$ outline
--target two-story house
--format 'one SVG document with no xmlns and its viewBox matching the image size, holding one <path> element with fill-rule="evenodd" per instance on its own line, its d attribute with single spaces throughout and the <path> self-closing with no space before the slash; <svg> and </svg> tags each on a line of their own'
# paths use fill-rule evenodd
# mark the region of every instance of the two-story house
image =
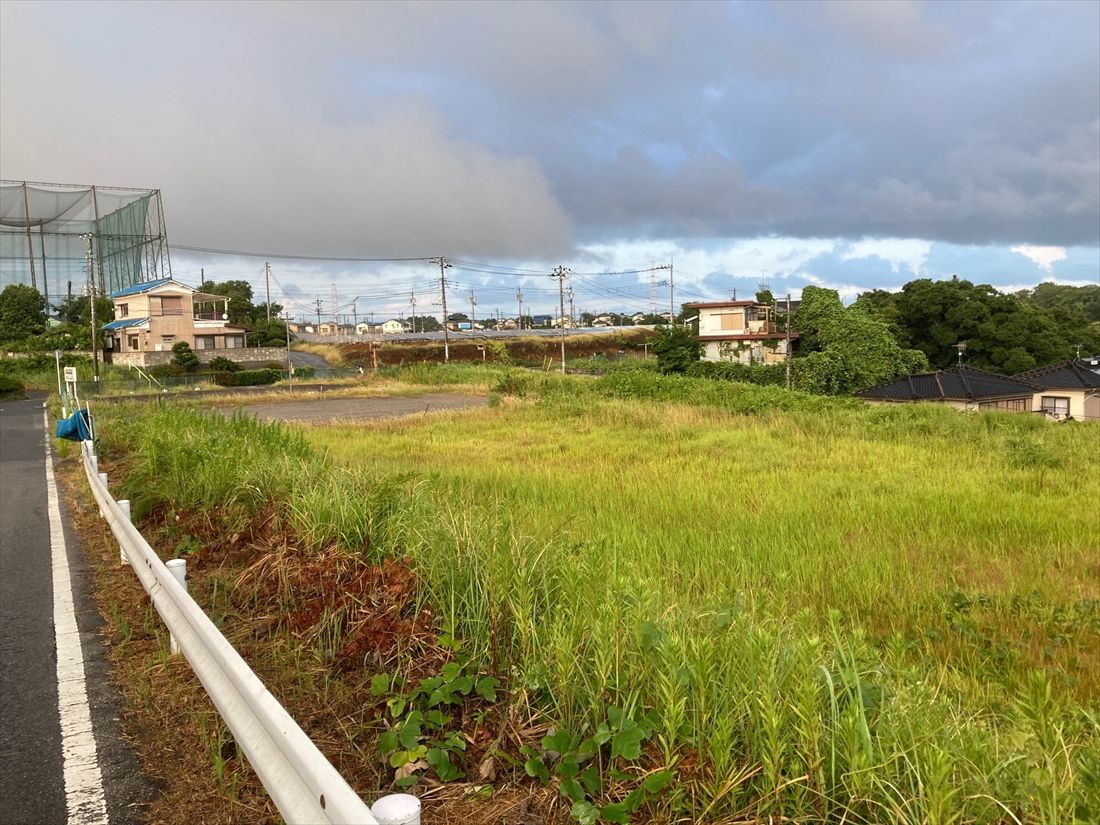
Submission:
<svg viewBox="0 0 1100 825">
<path fill-rule="evenodd" d="M 798 338 L 798 334 L 776 330 L 772 306 L 749 300 L 732 300 L 728 301 L 688 303 L 684 307 L 698 312 L 698 338 L 704 346 L 703 359 L 710 361 L 730 361 L 748 364 L 761 363 L 765 364 L 780 363 L 786 359 L 789 344 Z"/>
<path fill-rule="evenodd" d="M 165 358 L 149 357 L 153 353 L 170 353 L 174 344 L 184 341 L 195 351 L 237 349 L 245 347 L 245 329 L 228 323 L 228 297 L 206 294 L 168 277 L 139 284 L 111 293 L 116 319 L 104 326 L 106 352 L 113 363 L 144 365 L 163 362 Z"/>
</svg>

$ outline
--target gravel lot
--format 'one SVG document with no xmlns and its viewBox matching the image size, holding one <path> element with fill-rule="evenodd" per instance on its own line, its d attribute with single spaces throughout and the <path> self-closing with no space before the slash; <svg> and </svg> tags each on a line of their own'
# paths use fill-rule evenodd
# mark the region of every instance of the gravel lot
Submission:
<svg viewBox="0 0 1100 825">
<path fill-rule="evenodd" d="M 436 411 L 479 407 L 487 404 L 487 398 L 480 396 L 439 393 L 410 397 L 382 397 L 321 399 L 272 403 L 249 403 L 242 406 L 245 411 L 263 420 L 272 420 L 320 423 L 336 421 L 353 422 Z"/>
</svg>

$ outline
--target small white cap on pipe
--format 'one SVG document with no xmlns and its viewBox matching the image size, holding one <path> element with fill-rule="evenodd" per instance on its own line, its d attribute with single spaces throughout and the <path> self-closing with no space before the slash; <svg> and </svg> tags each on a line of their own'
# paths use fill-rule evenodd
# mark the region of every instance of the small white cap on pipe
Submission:
<svg viewBox="0 0 1100 825">
<path fill-rule="evenodd" d="M 409 794 L 391 794 L 378 799 L 372 806 L 371 812 L 380 825 L 420 825 L 421 804 L 418 798 Z"/>
</svg>

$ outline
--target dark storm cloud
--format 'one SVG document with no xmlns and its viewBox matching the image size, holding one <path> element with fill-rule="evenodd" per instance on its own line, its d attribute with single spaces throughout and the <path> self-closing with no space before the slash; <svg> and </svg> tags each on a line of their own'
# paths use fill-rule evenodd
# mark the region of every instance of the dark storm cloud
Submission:
<svg viewBox="0 0 1100 825">
<path fill-rule="evenodd" d="M 961 243 L 1095 244 L 1100 241 L 1100 5 L 1093 3 L 979 3 L 839 2 L 770 4 L 425 4 L 4 5 L 0 136 L 4 176 L 160 186 L 165 193 L 174 238 L 206 245 L 333 254 L 446 254 L 553 259 L 579 243 L 639 238 L 729 238 L 774 234 L 804 237 L 913 237 Z"/>
</svg>

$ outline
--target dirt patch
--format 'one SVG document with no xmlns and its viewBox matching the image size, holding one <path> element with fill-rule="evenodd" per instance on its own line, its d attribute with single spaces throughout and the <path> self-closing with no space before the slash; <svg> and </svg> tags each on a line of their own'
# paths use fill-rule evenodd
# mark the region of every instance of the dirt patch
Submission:
<svg viewBox="0 0 1100 825">
<path fill-rule="evenodd" d="M 649 329 L 639 329 L 615 334 L 595 334 L 567 335 L 566 340 L 566 359 L 586 358 L 598 355 L 615 359 L 621 353 L 635 355 L 644 352 L 644 345 L 656 338 L 656 333 Z M 444 358 L 444 345 L 442 341 L 411 341 L 396 343 L 384 343 L 376 348 L 378 366 L 388 366 L 427 362 L 442 362 Z M 523 363 L 539 364 L 548 358 L 556 361 L 560 356 L 560 340 L 557 336 L 507 338 L 492 338 L 493 343 L 503 343 L 509 357 Z M 449 344 L 449 361 L 482 361 L 485 355 L 480 348 L 486 343 L 484 339 L 456 339 Z M 347 344 L 340 348 L 347 363 L 371 367 L 373 363 L 371 344 Z"/>
<path fill-rule="evenodd" d="M 480 407 L 488 404 L 488 399 L 482 396 L 440 393 L 435 393 L 411 397 L 350 397 L 326 399 L 322 398 L 298 401 L 243 404 L 244 411 L 266 421 L 292 421 L 318 423 L 337 421 L 354 422 L 440 411 Z"/>
</svg>

